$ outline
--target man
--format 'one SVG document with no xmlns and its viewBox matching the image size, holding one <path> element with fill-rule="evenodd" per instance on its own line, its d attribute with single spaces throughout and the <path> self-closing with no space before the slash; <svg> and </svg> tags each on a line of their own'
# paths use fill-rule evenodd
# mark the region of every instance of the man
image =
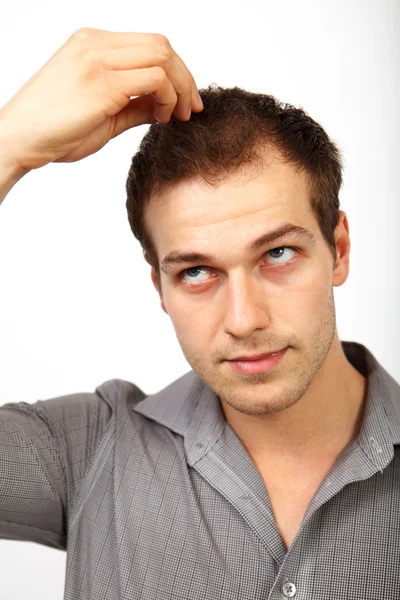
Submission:
<svg viewBox="0 0 400 600">
<path fill-rule="evenodd" d="M 301 598 L 393 600 L 399 597 L 399 501 L 400 387 L 361 343 L 339 341 L 332 286 L 341 286 L 348 277 L 350 245 L 348 221 L 337 200 L 342 177 L 339 153 L 322 128 L 299 109 L 281 105 L 270 96 L 212 87 L 202 92 L 204 110 L 191 74 L 164 37 L 151 34 L 115 33 L 86 29 L 78 31 L 0 111 L 0 141 L 10 150 L 0 165 L 1 199 L 26 172 L 49 163 L 79 161 L 131 126 L 152 123 L 132 163 L 127 182 L 127 208 L 131 228 L 142 244 L 164 312 L 169 313 L 179 341 L 192 370 L 156 394 L 147 397 L 133 382 L 108 380 L 91 393 L 80 393 L 34 403 L 4 404 L 0 411 L 0 536 L 67 549 L 66 599 L 256 599 Z M 68 101 L 59 108 L 68 88 Z M 55 75 L 68 72 L 68 79 Z"/>
</svg>

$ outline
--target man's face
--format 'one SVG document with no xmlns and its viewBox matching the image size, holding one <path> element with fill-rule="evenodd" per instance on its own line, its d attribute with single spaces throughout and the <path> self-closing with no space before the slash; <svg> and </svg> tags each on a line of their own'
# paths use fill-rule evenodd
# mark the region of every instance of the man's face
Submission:
<svg viewBox="0 0 400 600">
<path fill-rule="evenodd" d="M 192 368 L 225 403 L 242 413 L 256 415 L 279 411 L 292 405 L 300 399 L 325 361 L 336 331 L 333 285 L 341 285 L 347 277 L 348 263 L 335 273 L 332 254 L 322 234 L 310 206 L 310 196 L 305 174 L 297 171 L 295 166 L 275 159 L 256 173 L 244 168 L 240 177 L 231 178 L 215 188 L 206 185 L 200 179 L 175 185 L 162 195 L 163 203 L 151 200 L 145 210 L 145 220 L 156 246 L 160 263 L 172 252 L 208 254 L 214 260 L 197 260 L 168 266 L 168 273 L 161 271 L 162 307 L 170 316 L 183 352 Z M 279 363 L 269 370 L 249 374 L 237 371 L 228 360 L 240 356 L 273 352 L 288 348 Z M 288 234 L 252 250 L 248 249 L 254 240 L 284 225 L 290 224 L 310 230 L 315 240 Z M 338 229 L 342 237 L 347 235 L 346 217 L 342 211 Z M 156 286 L 155 272 L 152 268 L 152 279 Z"/>
</svg>

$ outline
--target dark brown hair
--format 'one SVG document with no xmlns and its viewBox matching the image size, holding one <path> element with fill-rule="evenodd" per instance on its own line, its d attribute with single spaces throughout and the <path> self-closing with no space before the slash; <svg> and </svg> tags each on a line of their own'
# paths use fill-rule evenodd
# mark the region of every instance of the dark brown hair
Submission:
<svg viewBox="0 0 400 600">
<path fill-rule="evenodd" d="M 301 109 L 281 102 L 272 96 L 250 92 L 237 87 L 225 88 L 212 84 L 207 88 L 199 90 L 205 109 L 199 113 L 193 113 L 189 121 L 183 123 L 173 115 L 168 123 L 163 124 L 157 123 L 151 124 L 133 158 L 126 182 L 128 219 L 133 233 L 140 243 L 156 273 L 159 287 L 161 292 L 159 261 L 154 243 L 144 224 L 144 207 L 150 196 L 159 198 L 168 185 L 188 180 L 200 176 L 211 186 L 238 172 L 242 166 L 262 164 L 263 151 L 268 147 L 278 152 L 281 159 L 294 164 L 306 173 L 310 191 L 310 202 L 319 224 L 320 229 L 336 261 L 336 250 L 334 231 L 339 219 L 339 192 L 342 182 L 342 165 L 340 152 L 321 126 Z"/>
</svg>

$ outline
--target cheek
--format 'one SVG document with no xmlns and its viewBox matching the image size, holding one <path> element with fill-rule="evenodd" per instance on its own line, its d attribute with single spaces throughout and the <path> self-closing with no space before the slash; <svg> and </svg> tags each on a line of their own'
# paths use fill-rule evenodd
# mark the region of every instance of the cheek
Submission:
<svg viewBox="0 0 400 600">
<path fill-rule="evenodd" d="M 325 311 L 328 304 L 332 288 L 332 277 L 324 268 L 315 269 L 304 273 L 293 290 L 292 299 L 292 307 L 296 316 L 296 320 L 304 323 L 304 327 L 307 328 L 307 323 L 318 320 L 318 316 Z"/>
<path fill-rule="evenodd" d="M 274 287 L 270 291 L 271 295 L 269 305 L 271 315 L 288 322 L 299 324 L 301 328 L 307 329 L 307 324 L 311 321 L 316 320 L 318 315 L 325 311 L 332 291 L 332 275 L 323 264 L 318 265 L 310 263 L 308 267 L 283 274 L 278 280 L 274 282 Z M 266 290 L 266 302 L 268 305 L 268 298 L 269 292 Z"/>
<path fill-rule="evenodd" d="M 193 340 L 193 344 L 196 345 L 196 340 L 200 340 L 205 338 L 212 327 L 212 323 L 210 323 L 210 318 L 216 317 L 215 312 L 212 308 L 199 303 L 189 302 L 172 293 L 170 294 L 164 294 L 164 301 L 170 318 L 176 331 L 181 338 L 185 338 L 189 340 Z M 210 315 L 210 308 L 212 312 Z"/>
</svg>

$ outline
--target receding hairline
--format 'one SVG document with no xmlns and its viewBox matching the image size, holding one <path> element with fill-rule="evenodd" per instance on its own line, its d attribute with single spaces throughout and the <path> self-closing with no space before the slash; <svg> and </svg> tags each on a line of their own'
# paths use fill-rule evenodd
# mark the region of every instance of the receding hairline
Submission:
<svg viewBox="0 0 400 600">
<path fill-rule="evenodd" d="M 266 168 L 276 161 L 291 165 L 303 179 L 308 190 L 312 197 L 313 185 L 313 180 L 305 167 L 293 160 L 288 159 L 275 144 L 267 141 L 261 136 L 253 146 L 252 160 L 241 164 L 239 168 L 230 169 L 226 171 L 221 171 L 209 179 L 205 176 L 199 174 L 177 180 L 159 182 L 151 191 L 145 203 L 142 215 L 143 221 L 143 228 L 146 237 L 150 243 L 157 263 L 157 268 L 169 275 L 171 268 L 180 264 L 189 264 L 195 262 L 217 263 L 217 258 L 210 255 L 189 250 L 177 251 L 171 251 L 160 261 L 153 237 L 146 225 L 146 216 L 149 205 L 152 201 L 158 204 L 167 204 L 168 200 L 164 196 L 165 192 L 179 184 L 189 184 L 195 180 L 201 181 L 205 186 L 216 187 L 228 180 L 239 178 L 256 177 Z M 284 222 L 275 230 L 269 231 L 252 242 L 246 250 L 253 253 L 261 247 L 285 235 L 315 245 L 318 237 L 310 230 L 292 223 Z"/>
</svg>

